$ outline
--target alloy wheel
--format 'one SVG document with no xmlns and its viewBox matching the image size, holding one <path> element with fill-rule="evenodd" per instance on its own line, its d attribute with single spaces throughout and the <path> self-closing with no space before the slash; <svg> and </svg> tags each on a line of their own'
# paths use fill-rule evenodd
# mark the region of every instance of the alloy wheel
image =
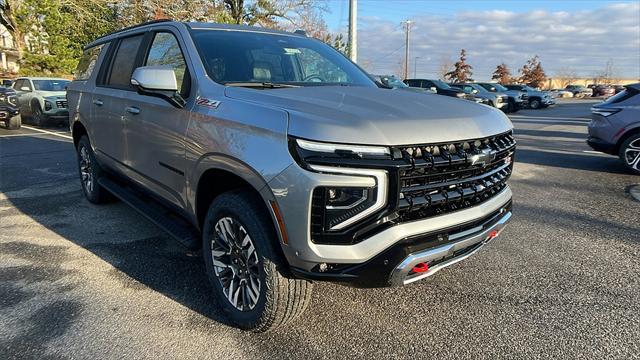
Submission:
<svg viewBox="0 0 640 360">
<path fill-rule="evenodd" d="M 90 194 L 93 190 L 94 184 L 93 178 L 91 159 L 88 151 L 85 146 L 81 146 L 80 151 L 80 171 L 82 183 L 86 191 Z"/>
<path fill-rule="evenodd" d="M 259 259 L 253 241 L 243 226 L 236 220 L 230 217 L 222 217 L 215 225 L 215 232 L 214 237 L 211 241 L 211 248 L 214 272 L 219 281 L 226 299 L 239 311 L 249 311 L 255 308 L 260 296 L 261 284 L 259 273 Z"/>
<path fill-rule="evenodd" d="M 624 154 L 624 158 L 627 164 L 633 169 L 640 172 L 640 137 L 630 143 L 625 150 Z"/>
</svg>

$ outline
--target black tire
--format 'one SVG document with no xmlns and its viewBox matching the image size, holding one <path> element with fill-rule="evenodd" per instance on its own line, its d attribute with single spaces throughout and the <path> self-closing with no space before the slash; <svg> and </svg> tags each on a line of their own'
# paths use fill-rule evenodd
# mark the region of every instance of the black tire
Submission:
<svg viewBox="0 0 640 360">
<path fill-rule="evenodd" d="M 108 202 L 112 199 L 112 195 L 105 189 L 99 185 L 98 180 L 105 175 L 105 174 L 96 159 L 87 136 L 83 135 L 79 141 L 77 147 L 77 163 L 83 192 L 88 201 L 95 204 L 100 204 Z M 88 159 L 88 165 L 86 162 Z"/>
<path fill-rule="evenodd" d="M 312 282 L 293 278 L 287 272 L 288 267 L 279 247 L 279 241 L 272 221 L 261 201 L 246 191 L 233 191 L 217 196 L 210 206 L 205 221 L 203 231 L 203 253 L 207 274 L 214 291 L 214 295 L 231 322 L 242 329 L 260 332 L 271 330 L 287 324 L 302 314 L 310 302 L 312 290 Z M 248 239 L 247 251 L 234 242 L 229 247 L 228 253 L 221 244 L 229 244 L 219 232 L 231 228 L 236 230 L 235 238 Z M 243 293 L 235 296 L 235 306 L 225 292 L 233 294 Z M 249 296 L 258 292 L 257 300 Z M 224 224 L 229 224 L 229 218 L 232 224 L 225 228 Z M 246 255 L 247 259 L 243 260 L 238 258 Z M 217 266 L 214 266 L 214 257 L 216 257 Z M 255 286 L 255 279 L 259 280 Z M 233 287 L 234 280 L 237 285 Z"/>
<path fill-rule="evenodd" d="M 621 144 L 619 152 L 619 156 L 627 168 L 631 173 L 636 175 L 640 175 L 640 133 L 631 136 L 627 139 Z"/>
<path fill-rule="evenodd" d="M 20 129 L 22 122 L 21 116 L 20 115 L 16 115 L 6 120 L 6 127 L 10 130 L 16 130 Z"/>
<path fill-rule="evenodd" d="M 540 108 L 541 104 L 541 102 L 539 99 L 535 98 L 530 100 L 529 101 L 529 107 L 532 109 L 536 109 Z"/>
<path fill-rule="evenodd" d="M 35 103 L 32 107 L 31 119 L 35 126 L 45 126 L 47 121 L 46 115 L 43 113 L 39 103 Z"/>
</svg>

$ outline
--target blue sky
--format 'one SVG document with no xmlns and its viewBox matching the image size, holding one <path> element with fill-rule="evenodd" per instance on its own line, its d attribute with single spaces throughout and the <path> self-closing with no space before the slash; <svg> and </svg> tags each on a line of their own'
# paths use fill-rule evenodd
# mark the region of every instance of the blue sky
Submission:
<svg viewBox="0 0 640 360">
<path fill-rule="evenodd" d="M 487 80 L 497 64 L 504 60 L 514 73 L 530 56 L 539 55 L 547 72 L 550 76 L 569 70 L 587 78 L 604 69 L 608 61 L 613 63 L 615 75 L 621 78 L 640 78 L 640 1 L 588 1 L 581 0 L 555 1 L 547 0 L 527 1 L 399 0 L 358 0 L 359 63 L 373 73 L 399 73 L 404 51 L 403 43 L 404 33 L 400 22 L 406 19 L 415 21 L 410 49 L 410 73 L 416 72 L 416 76 L 437 77 L 441 63 L 456 59 L 461 48 L 468 50 L 469 62 L 475 67 L 474 76 L 477 80 Z M 348 21 L 348 0 L 327 0 L 330 12 L 324 16 L 330 32 L 346 32 Z"/>
</svg>

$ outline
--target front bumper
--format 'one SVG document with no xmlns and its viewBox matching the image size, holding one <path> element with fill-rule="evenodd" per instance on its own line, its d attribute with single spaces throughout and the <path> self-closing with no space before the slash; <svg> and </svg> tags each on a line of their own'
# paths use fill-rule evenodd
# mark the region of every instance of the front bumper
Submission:
<svg viewBox="0 0 640 360">
<path fill-rule="evenodd" d="M 511 217 L 511 200 L 497 210 L 478 220 L 464 223 L 459 225 L 404 238 L 383 252 L 363 264 L 345 265 L 334 265 L 324 272 L 305 271 L 301 269 L 293 268 L 293 273 L 299 277 L 314 280 L 333 281 L 357 287 L 384 287 L 405 285 L 432 275 L 444 268 L 454 264 L 469 257 L 494 238 L 502 231 Z M 427 271 L 417 273 L 413 271 L 414 267 L 424 262 L 429 266 Z"/>
<path fill-rule="evenodd" d="M 60 118 L 60 119 L 64 118 L 68 118 L 69 114 L 68 109 L 64 108 L 54 108 L 52 109 L 47 111 L 43 111 L 43 114 L 47 117 L 52 119 L 55 118 Z"/>
<path fill-rule="evenodd" d="M 0 106 L 0 120 L 2 120 L 10 118 L 19 114 L 19 109 L 14 107 L 8 106 Z"/>
<path fill-rule="evenodd" d="M 546 98 L 542 98 L 541 103 L 546 106 L 555 105 L 556 102 L 554 98 L 550 97 L 544 97 Z"/>
<path fill-rule="evenodd" d="M 587 144 L 593 149 L 596 151 L 614 155 L 615 153 L 616 144 L 607 142 L 607 141 L 601 139 L 596 137 L 590 136 L 587 140 Z"/>
</svg>

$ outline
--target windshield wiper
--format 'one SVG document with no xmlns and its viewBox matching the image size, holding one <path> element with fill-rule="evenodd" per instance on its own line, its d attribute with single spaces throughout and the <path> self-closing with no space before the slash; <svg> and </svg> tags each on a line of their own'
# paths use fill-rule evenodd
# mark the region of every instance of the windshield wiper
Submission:
<svg viewBox="0 0 640 360">
<path fill-rule="evenodd" d="M 266 82 L 228 82 L 223 84 L 226 86 L 239 87 L 248 87 L 269 88 L 296 88 L 301 86 L 296 85 L 280 83 Z"/>
</svg>

